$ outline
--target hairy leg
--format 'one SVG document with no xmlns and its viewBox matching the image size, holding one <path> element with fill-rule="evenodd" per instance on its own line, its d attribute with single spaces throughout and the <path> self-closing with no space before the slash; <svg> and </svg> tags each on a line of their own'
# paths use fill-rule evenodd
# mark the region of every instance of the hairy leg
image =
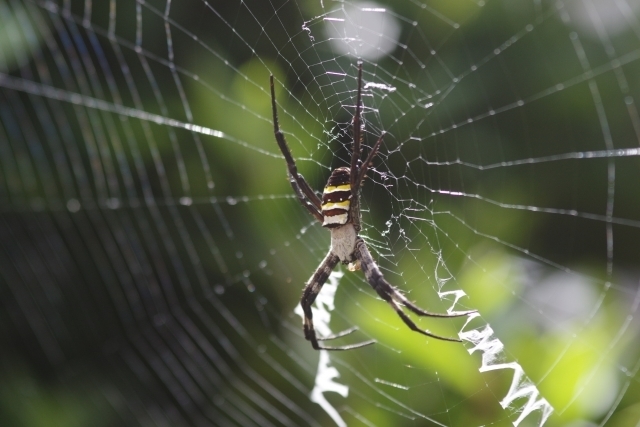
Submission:
<svg viewBox="0 0 640 427">
<path fill-rule="evenodd" d="M 277 109 L 273 76 L 270 76 L 270 84 L 272 103 L 274 134 L 279 147 L 286 161 L 291 184 L 302 205 L 320 222 L 323 223 L 323 216 L 321 212 L 321 201 L 317 194 L 313 191 L 302 175 L 298 172 L 297 167 L 286 141 L 284 135 L 279 128 L 277 113 Z"/>
<path fill-rule="evenodd" d="M 312 320 L 313 316 L 311 307 L 322 287 L 339 261 L 338 257 L 330 251 L 305 286 L 300 303 L 304 313 L 304 319 L 303 326 L 305 337 L 311 343 L 313 348 L 317 350 L 348 350 L 362 347 L 367 345 L 374 344 L 373 340 L 351 345 L 335 347 L 330 347 L 320 346 L 318 342 L 342 337 L 356 331 L 356 327 L 351 328 L 337 334 L 328 337 L 318 338 L 316 335 Z"/>
<path fill-rule="evenodd" d="M 431 313 L 419 307 L 410 301 L 393 287 L 389 282 L 385 280 L 383 275 L 379 268 L 373 259 L 364 241 L 360 237 L 356 242 L 356 258 L 360 260 L 360 264 L 366 279 L 379 296 L 389 304 L 408 327 L 412 330 L 433 338 L 448 341 L 461 342 L 458 339 L 440 336 L 425 330 L 420 329 L 417 326 L 402 309 L 399 304 L 403 305 L 413 312 L 421 316 L 444 318 L 460 317 L 474 313 L 476 311 L 470 311 L 450 314 L 440 313 Z"/>
</svg>

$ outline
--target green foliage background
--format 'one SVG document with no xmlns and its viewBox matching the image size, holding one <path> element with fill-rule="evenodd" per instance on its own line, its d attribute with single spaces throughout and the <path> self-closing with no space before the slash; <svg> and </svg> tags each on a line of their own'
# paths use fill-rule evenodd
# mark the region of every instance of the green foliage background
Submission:
<svg viewBox="0 0 640 427">
<path fill-rule="evenodd" d="M 0 426 L 154 425 L 232 424 L 252 415 L 239 410 L 236 420 L 227 411 L 237 393 L 248 397 L 273 425 L 285 424 L 257 403 L 263 401 L 280 409 L 294 425 L 331 425 L 326 413 L 309 401 L 317 356 L 300 336 L 299 319 L 292 314 L 303 284 L 330 246 L 327 232 L 314 224 L 293 197 L 273 135 L 267 76 L 275 74 L 281 124 L 303 175 L 319 190 L 332 168 L 346 164 L 350 113 L 344 108 L 355 79 L 333 85 L 325 77 L 325 63 L 355 76 L 354 58 L 338 55 L 324 42 L 311 46 L 301 24 L 323 14 L 322 2 L 173 1 L 170 12 L 175 59 L 184 92 L 179 91 L 167 62 L 167 37 L 162 2 L 94 2 L 88 20 L 86 2 L 0 1 L 1 130 L 0 285 Z M 433 1 L 424 4 L 461 26 L 457 32 L 430 13 L 416 15 L 416 3 L 384 1 L 398 16 L 415 18 L 419 33 L 404 25 L 402 43 L 427 58 L 425 39 L 437 49 L 439 61 L 396 63 L 401 54 L 364 64 L 365 76 L 388 78 L 387 69 L 416 86 L 397 84 L 397 92 L 384 97 L 376 91 L 370 102 L 378 111 L 366 115 L 368 145 L 383 129 L 389 133 L 370 183 L 363 189 L 365 232 L 388 277 L 416 301 L 428 301 L 431 311 L 447 309 L 435 300 L 438 280 L 450 273 L 453 285 L 469 294 L 461 303 L 477 309 L 506 345 L 510 360 L 517 360 L 556 410 L 548 425 L 637 426 L 640 419 L 636 306 L 638 243 L 638 157 L 610 155 L 616 166 L 613 219 L 630 220 L 631 225 L 614 221 L 615 248 L 607 255 L 607 222 L 566 213 L 573 211 L 606 217 L 610 165 L 607 156 L 482 170 L 444 165 L 459 159 L 477 165 L 604 150 L 609 131 L 615 148 L 638 148 L 636 100 L 640 83 L 638 19 L 610 39 L 614 59 L 604 38 L 577 32 L 591 67 L 586 73 L 576 55 L 572 26 L 563 21 L 562 3 Z M 379 425 L 431 425 L 426 419 L 397 416 L 412 411 L 388 407 L 392 398 L 447 425 L 509 425 L 518 416 L 498 406 L 512 379 L 508 372 L 478 373 L 480 355 L 469 356 L 467 347 L 415 339 L 357 275 L 347 274 L 338 291 L 334 330 L 354 324 L 381 343 L 374 349 L 336 355 L 334 362 L 353 395 L 346 407 L 338 397 L 329 397 L 352 425 L 359 425 L 358 415 Z M 138 86 L 140 107 L 131 92 L 122 91 L 122 99 L 77 87 L 85 97 L 77 104 L 8 85 L 15 81 L 45 82 L 43 69 L 48 70 L 51 86 L 73 92 L 47 44 L 48 37 L 64 46 L 66 33 L 84 41 L 97 85 Z M 180 333 L 202 346 L 218 372 L 181 397 L 171 391 L 152 364 L 165 347 L 193 356 Z M 533 299 L 530 288 L 566 281 L 567 269 L 589 277 L 578 285 L 586 302 L 574 318 L 559 321 L 546 302 Z M 116 165 L 126 163 L 133 172 L 130 182 L 120 168 L 107 172 L 104 192 L 95 176 L 67 181 L 59 168 L 59 155 L 90 170 L 105 153 L 91 157 L 88 140 L 103 125 L 114 132 L 103 135 Z M 92 98 L 224 132 L 225 138 L 197 135 L 177 127 L 100 112 L 99 123 L 76 120 Z M 408 106 L 426 102 L 415 95 L 453 80 L 447 73 L 466 76 L 433 111 Z M 158 84 L 154 88 L 136 55 L 136 3 L 144 9 L 143 48 Z M 462 322 L 428 324 L 437 333 L 455 335 Z M 68 118 L 69 127 L 45 121 L 41 107 Z M 371 383 L 372 378 L 408 386 L 410 392 Z M 432 189 L 458 191 L 483 197 L 455 198 Z M 552 207 L 548 214 L 512 207 L 519 206 Z M 600 406 L 620 396 L 612 414 Z M 465 127 L 460 120 L 479 116 L 495 112 Z M 130 323 L 123 321 L 124 305 L 132 306 Z M 110 12 L 116 5 L 117 21 L 112 33 Z M 68 146 L 79 147 L 80 157 L 71 158 Z M 598 117 L 599 107 L 606 111 L 606 127 Z M 542 258 L 545 270 L 531 265 Z M 163 360 L 171 367 L 187 362 Z M 132 67 L 123 72 L 121 57 Z M 386 182 L 381 171 L 397 179 Z M 192 111 L 184 112 L 183 96 Z M 173 253 L 164 242 L 175 242 Z"/>
</svg>

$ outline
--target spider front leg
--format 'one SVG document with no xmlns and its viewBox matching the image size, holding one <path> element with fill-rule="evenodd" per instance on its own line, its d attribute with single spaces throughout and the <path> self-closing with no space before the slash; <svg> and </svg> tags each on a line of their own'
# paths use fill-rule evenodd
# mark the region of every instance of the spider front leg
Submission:
<svg viewBox="0 0 640 427">
<path fill-rule="evenodd" d="M 361 152 L 362 135 L 361 114 L 362 74 L 362 62 L 358 61 L 358 66 L 357 89 L 355 113 L 353 117 L 352 126 L 353 141 L 352 148 L 352 154 L 350 170 L 350 182 L 353 189 L 358 189 L 358 185 L 357 181 L 358 177 L 358 162 L 360 158 Z"/>
<path fill-rule="evenodd" d="M 362 150 L 362 142 L 363 138 L 362 133 L 363 129 L 362 124 L 362 62 L 358 61 L 358 68 L 356 106 L 352 124 L 353 141 L 350 168 L 350 182 L 353 194 L 357 194 L 364 179 L 367 171 L 374 157 L 375 157 L 382 142 L 385 132 L 382 133 L 364 162 L 358 167 Z"/>
<path fill-rule="evenodd" d="M 321 209 L 321 200 L 298 171 L 295 161 L 291 153 L 283 133 L 279 127 L 273 75 L 270 75 L 270 85 L 274 132 L 275 138 L 280 149 L 284 157 L 286 162 L 291 185 L 300 202 L 319 222 L 323 223 L 323 217 Z"/>
<path fill-rule="evenodd" d="M 398 304 L 402 304 L 417 315 L 430 317 L 447 318 L 466 316 L 475 313 L 476 310 L 448 314 L 440 313 L 431 313 L 419 307 L 410 301 L 393 287 L 390 283 L 385 280 L 382 273 L 372 257 L 363 239 L 359 237 L 356 242 L 356 249 L 355 254 L 360 263 L 362 269 L 368 282 L 381 298 L 387 302 L 394 309 L 398 315 L 409 328 L 414 331 L 430 337 L 446 341 L 461 342 L 460 339 L 445 337 L 434 334 L 427 330 L 420 329 L 402 309 Z"/>
<path fill-rule="evenodd" d="M 326 347 L 318 345 L 318 341 L 324 341 L 342 337 L 357 331 L 357 326 L 327 337 L 317 338 L 312 320 L 313 316 L 311 306 L 331 273 L 339 261 L 339 257 L 330 251 L 310 279 L 304 289 L 300 303 L 303 310 L 304 316 L 303 328 L 306 339 L 311 342 L 313 348 L 317 350 L 349 350 L 367 346 L 376 342 L 372 340 L 351 345 L 335 347 Z"/>
</svg>

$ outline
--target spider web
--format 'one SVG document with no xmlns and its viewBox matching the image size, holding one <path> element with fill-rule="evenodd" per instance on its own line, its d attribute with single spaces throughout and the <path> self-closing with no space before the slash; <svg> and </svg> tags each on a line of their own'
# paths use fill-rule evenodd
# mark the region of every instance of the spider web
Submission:
<svg viewBox="0 0 640 427">
<path fill-rule="evenodd" d="M 0 424 L 5 425 L 363 425 L 506 425 L 637 426 L 640 422 L 640 350 L 638 346 L 639 163 L 640 5 L 636 0 L 393 1 L 182 1 L 0 0 L 0 290 Z M 338 267 L 319 296 L 314 320 L 321 336 L 357 325 L 358 331 L 335 342 L 339 345 L 375 339 L 376 345 L 348 352 L 315 352 L 304 339 L 297 305 L 302 286 L 329 250 L 329 236 L 300 205 L 287 182 L 285 164 L 274 140 L 268 82 L 275 75 L 280 122 L 299 168 L 313 188 L 321 190 L 332 168 L 349 165 L 358 60 L 363 60 L 365 153 L 383 131 L 387 134 L 362 190 L 363 237 L 388 280 L 419 305 L 435 312 L 478 309 L 470 319 L 416 319 L 420 327 L 464 340 L 459 344 L 428 339 L 407 329 L 357 272 Z"/>
</svg>

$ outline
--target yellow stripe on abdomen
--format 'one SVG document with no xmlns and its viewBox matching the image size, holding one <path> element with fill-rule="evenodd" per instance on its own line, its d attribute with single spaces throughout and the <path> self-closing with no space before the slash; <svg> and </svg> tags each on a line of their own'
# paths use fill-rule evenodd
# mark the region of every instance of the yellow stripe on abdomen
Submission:
<svg viewBox="0 0 640 427">
<path fill-rule="evenodd" d="M 329 185 L 325 187 L 323 192 L 326 193 L 331 193 L 339 191 L 349 191 L 349 193 L 351 189 L 350 184 L 346 184 L 342 185 L 332 186 Z"/>
<path fill-rule="evenodd" d="M 350 168 L 342 167 L 334 170 L 331 175 L 323 191 L 321 208 L 323 217 L 323 227 L 336 228 L 349 222 L 350 208 L 350 204 L 352 196 L 350 181 Z"/>
<path fill-rule="evenodd" d="M 322 206 L 322 210 L 325 211 L 335 209 L 341 209 L 348 210 L 350 205 L 350 200 L 348 199 L 340 202 L 331 202 L 323 203 Z"/>
</svg>

